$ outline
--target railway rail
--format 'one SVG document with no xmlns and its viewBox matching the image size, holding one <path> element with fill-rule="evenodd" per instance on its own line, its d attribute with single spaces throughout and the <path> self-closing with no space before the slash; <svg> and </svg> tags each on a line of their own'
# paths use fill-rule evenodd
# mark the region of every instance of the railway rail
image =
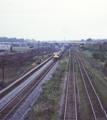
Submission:
<svg viewBox="0 0 107 120">
<path fill-rule="evenodd" d="M 32 69 L 27 73 L 20 78 L 15 81 L 15 82 L 8 86 L 4 89 L 0 91 L 0 99 L 4 97 L 6 95 L 11 91 L 21 84 L 23 82 L 35 72 L 48 62 L 53 58 L 52 56 L 50 57 L 42 63 L 36 67 Z"/>
<path fill-rule="evenodd" d="M 43 63 L 42 64 L 44 65 L 40 65 L 38 71 L 35 72 L 36 68 L 33 69 L 35 70 L 32 70 L 25 75 L 26 78 L 27 74 L 29 76 L 29 74 L 33 73 L 34 74 L 29 77 L 28 76 L 27 80 L 22 83 L 10 92 L 1 98 L 0 113 L 0 119 L 2 120 L 11 119 L 11 118 L 15 112 L 20 106 L 37 87 L 41 84 L 42 84 L 43 80 L 43 79 L 52 68 L 58 61 L 60 59 L 56 60 L 52 59 L 52 58 L 51 56 L 48 60 Z M 11 89 L 11 85 L 10 87 L 6 89 L 6 90 Z M 39 92 L 37 92 L 36 97 L 37 98 Z M 2 94 L 5 93 L 5 90 L 4 91 L 4 92 L 2 90 Z M 20 80 L 15 83 L 13 84 L 17 84 Z M 42 66 L 44 67 L 41 67 Z"/>
<path fill-rule="evenodd" d="M 89 105 L 90 113 L 90 118 L 96 120 L 106 120 L 107 118 L 107 114 L 103 104 L 102 103 L 102 102 L 97 92 L 96 91 L 96 90 L 88 74 L 87 70 L 86 70 L 84 65 L 81 60 L 78 56 L 76 56 L 79 68 L 81 75 L 82 80 L 84 85 L 84 88 L 86 92 L 87 96 L 88 100 L 87 98 L 89 104 L 87 105 Z"/>
<path fill-rule="evenodd" d="M 0 113 L 1 114 L 0 118 L 3 120 L 8 119 L 6 118 L 11 117 L 11 114 L 14 113 L 18 106 L 19 107 L 22 103 L 29 95 L 38 85 L 43 79 L 50 70 L 55 64 L 57 61 L 51 61 L 49 65 L 44 67 L 46 68 L 45 69 L 41 68 L 41 71 L 37 73 L 39 74 L 35 75 L 37 76 L 30 79 L 32 79 L 30 83 L 25 87 L 12 99 L 5 105 L 1 108 Z"/>
<path fill-rule="evenodd" d="M 102 79 L 96 74 L 88 68 L 86 67 L 85 67 L 89 72 L 90 73 L 95 76 L 96 76 L 96 79 L 93 80 L 97 80 L 96 81 L 105 92 L 107 93 L 107 81 Z"/>
<path fill-rule="evenodd" d="M 72 56 L 72 61 L 71 58 L 71 54 L 69 57 L 69 68 L 68 77 L 66 90 L 65 105 L 64 114 L 64 118 L 62 119 L 67 120 L 77 120 L 78 119 L 77 108 L 77 102 L 76 87 L 76 82 L 75 75 L 74 62 L 74 58 L 73 57 L 75 56 Z"/>
</svg>

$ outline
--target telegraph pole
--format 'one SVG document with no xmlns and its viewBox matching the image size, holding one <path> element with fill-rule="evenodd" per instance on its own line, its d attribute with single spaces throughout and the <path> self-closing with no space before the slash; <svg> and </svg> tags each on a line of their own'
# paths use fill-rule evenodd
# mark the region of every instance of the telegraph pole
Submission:
<svg viewBox="0 0 107 120">
<path fill-rule="evenodd" d="M 47 41 L 46 43 L 46 54 L 47 52 Z"/>
<path fill-rule="evenodd" d="M 4 60 L 2 63 L 2 79 L 4 82 Z"/>
<path fill-rule="evenodd" d="M 47 44 L 47 54 L 48 52 L 48 42 Z"/>
<path fill-rule="evenodd" d="M 43 55 L 43 41 L 42 43 L 42 57 Z"/>
<path fill-rule="evenodd" d="M 2 79 L 4 82 L 4 62 L 6 61 L 2 60 L 0 64 L 0 66 L 2 70 Z"/>
<path fill-rule="evenodd" d="M 38 42 L 38 58 L 39 56 L 39 40 Z"/>
</svg>

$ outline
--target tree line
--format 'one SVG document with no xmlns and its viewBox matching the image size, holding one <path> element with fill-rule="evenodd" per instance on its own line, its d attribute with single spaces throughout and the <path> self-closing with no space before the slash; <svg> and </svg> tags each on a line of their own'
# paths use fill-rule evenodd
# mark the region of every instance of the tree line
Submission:
<svg viewBox="0 0 107 120">
<path fill-rule="evenodd" d="M 101 45 L 100 43 L 99 47 L 94 46 L 88 47 L 82 46 L 81 49 L 84 50 L 89 50 L 92 54 L 93 59 L 100 60 L 101 62 L 105 62 L 104 67 L 107 68 L 107 47 L 106 43 L 105 43 Z"/>
<path fill-rule="evenodd" d="M 21 38 L 20 39 L 14 38 L 1 37 L 0 38 L 0 42 L 36 42 L 36 40 L 32 39 L 33 40 Z"/>
</svg>

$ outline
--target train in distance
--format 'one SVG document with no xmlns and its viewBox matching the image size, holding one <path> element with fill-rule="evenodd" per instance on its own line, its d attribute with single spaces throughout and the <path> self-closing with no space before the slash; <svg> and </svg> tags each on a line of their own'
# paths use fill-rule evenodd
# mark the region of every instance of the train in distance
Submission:
<svg viewBox="0 0 107 120">
<path fill-rule="evenodd" d="M 60 56 L 64 53 L 65 49 L 64 45 L 63 47 L 61 47 L 59 51 L 55 52 L 53 55 L 54 58 L 56 59 L 60 58 Z"/>
</svg>

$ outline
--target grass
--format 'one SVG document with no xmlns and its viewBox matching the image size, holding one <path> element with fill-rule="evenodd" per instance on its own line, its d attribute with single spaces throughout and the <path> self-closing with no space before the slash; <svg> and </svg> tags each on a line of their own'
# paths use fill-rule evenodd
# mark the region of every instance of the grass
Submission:
<svg viewBox="0 0 107 120">
<path fill-rule="evenodd" d="M 80 50 L 76 49 L 77 52 L 80 52 L 78 51 Z"/>
<path fill-rule="evenodd" d="M 92 58 L 92 52 L 88 51 L 90 50 L 87 50 L 83 51 L 83 54 L 89 58 Z"/>
<path fill-rule="evenodd" d="M 95 79 L 98 79 L 93 76 L 92 80 L 99 95 L 100 95 L 100 99 L 101 99 L 103 104 L 105 105 L 103 106 L 106 106 L 107 109 L 107 92 L 104 91 L 98 83 L 98 81 L 97 83 Z M 106 85 L 106 87 L 107 87 L 107 86 Z"/>
<path fill-rule="evenodd" d="M 86 51 L 82 51 L 84 55 L 88 57 L 88 58 L 92 58 L 94 62 L 102 67 L 104 67 L 105 62 L 101 62 L 98 58 L 97 60 L 93 59 L 92 54 L 92 52 L 88 50 L 84 50 Z"/>
<path fill-rule="evenodd" d="M 83 92 L 83 86 L 82 82 L 80 78 L 78 78 L 78 83 L 79 89 L 80 97 L 82 104 L 80 111 L 82 120 L 90 120 L 89 111 L 88 106 L 86 100 L 86 98 Z"/>
<path fill-rule="evenodd" d="M 77 75 L 78 84 L 79 90 L 80 100 L 82 104 L 80 110 L 79 109 L 80 113 L 80 116 L 82 120 L 90 120 L 89 110 L 88 107 L 86 99 L 86 96 L 84 95 L 83 84 L 81 78 L 81 77 L 78 66 L 77 65 L 76 63 L 75 67 Z"/>
<path fill-rule="evenodd" d="M 92 72 L 96 74 L 102 79 L 106 79 L 107 81 L 107 77 L 100 71 L 102 70 L 98 70 L 91 66 L 88 62 L 83 59 L 82 60 L 87 68 L 88 68 L 92 71 L 94 71 Z"/>
<path fill-rule="evenodd" d="M 34 62 L 26 62 L 18 71 L 13 73 L 9 75 L 8 79 L 5 80 L 6 84 L 10 83 L 11 82 L 15 80 L 13 79 L 17 79 L 22 73 L 26 73 L 28 71 L 32 68 L 36 67 L 38 62 L 41 60 L 41 62 L 42 62 L 48 58 L 48 55 L 44 55 L 44 57 L 40 56 L 38 56 L 40 57 L 36 56 L 32 58 L 36 61 Z"/>
<path fill-rule="evenodd" d="M 102 67 L 104 67 L 105 62 L 100 62 L 102 61 L 93 59 L 94 62 Z"/>
<path fill-rule="evenodd" d="M 13 47 L 12 49 L 17 52 L 19 52 L 17 53 L 24 51 L 22 52 L 26 52 L 33 49 L 34 48 L 30 48 L 27 46 L 25 47 Z"/>
<path fill-rule="evenodd" d="M 30 62 L 26 62 L 24 66 L 19 69 L 18 71 L 11 74 L 9 75 L 11 76 L 7 77 L 9 78 L 4 81 L 7 83 L 11 82 L 21 74 L 26 71 L 30 69 L 31 67 L 31 65 L 32 67 L 34 63 Z"/>
<path fill-rule="evenodd" d="M 64 82 L 64 78 L 67 71 L 68 65 L 68 56 L 66 53 L 65 57 L 62 57 L 64 58 L 60 61 L 55 73 L 53 74 L 51 79 L 46 83 L 44 83 L 42 87 L 43 87 L 43 91 L 38 101 L 38 104 L 35 106 L 34 107 L 33 112 L 32 110 L 31 117 L 30 116 L 29 120 L 57 120 L 59 118 L 58 113 L 59 107 L 59 103 L 61 98 L 62 90 L 62 83 Z"/>
<path fill-rule="evenodd" d="M 106 103 L 107 99 L 107 94 L 102 88 L 99 84 L 99 83 L 95 81 L 98 80 L 102 85 L 103 83 L 103 86 L 107 87 L 106 84 L 105 84 L 97 78 L 94 74 L 90 73 L 91 77 L 91 79 L 94 85 L 102 100 L 106 106 L 107 108 L 107 101 Z M 101 79 L 105 81 L 107 84 L 107 77 L 100 71 L 92 67 L 87 61 L 83 60 L 84 63 L 87 68 L 88 68 L 94 73 Z"/>
</svg>

